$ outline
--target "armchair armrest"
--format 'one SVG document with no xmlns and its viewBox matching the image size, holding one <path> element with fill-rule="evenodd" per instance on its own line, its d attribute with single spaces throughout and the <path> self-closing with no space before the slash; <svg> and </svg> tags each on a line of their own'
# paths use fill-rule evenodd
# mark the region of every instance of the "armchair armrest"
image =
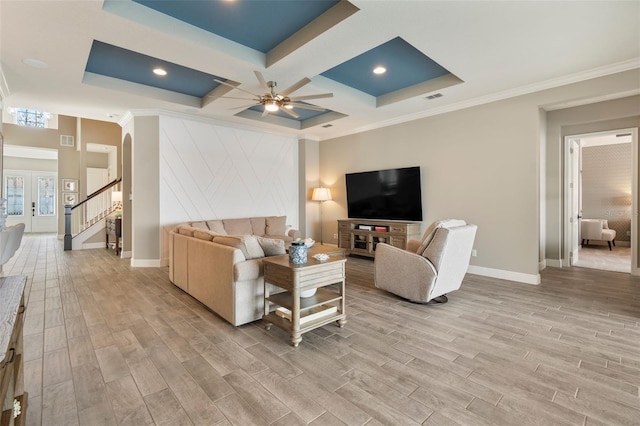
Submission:
<svg viewBox="0 0 640 426">
<path fill-rule="evenodd" d="M 420 255 L 382 243 L 376 245 L 374 264 L 374 280 L 376 287 L 390 291 L 407 299 L 416 301 L 426 300 L 429 293 L 437 277 L 436 269 L 428 259 Z"/>
</svg>

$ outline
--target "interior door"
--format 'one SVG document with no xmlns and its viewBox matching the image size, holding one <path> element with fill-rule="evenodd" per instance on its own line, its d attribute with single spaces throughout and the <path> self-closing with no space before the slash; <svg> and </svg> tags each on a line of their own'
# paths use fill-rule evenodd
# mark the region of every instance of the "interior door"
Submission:
<svg viewBox="0 0 640 426">
<path fill-rule="evenodd" d="M 570 195 L 570 202 L 569 223 L 571 228 L 570 249 L 570 264 L 574 265 L 579 259 L 580 234 L 579 236 L 580 222 L 582 214 L 581 204 L 580 171 L 580 147 L 579 140 L 575 139 L 571 139 L 569 148 L 570 158 L 569 167 L 570 165 L 570 181 L 569 185 Z"/>
<path fill-rule="evenodd" d="M 23 223 L 25 224 L 25 232 L 57 232 L 57 172 L 4 170 L 4 191 L 7 202 L 7 226 Z"/>
</svg>

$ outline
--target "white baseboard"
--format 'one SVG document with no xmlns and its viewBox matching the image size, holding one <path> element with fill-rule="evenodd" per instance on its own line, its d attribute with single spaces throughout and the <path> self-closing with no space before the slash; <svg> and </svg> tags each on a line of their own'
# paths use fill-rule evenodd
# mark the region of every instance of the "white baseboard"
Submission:
<svg viewBox="0 0 640 426">
<path fill-rule="evenodd" d="M 516 272 L 470 265 L 467 271 L 468 273 L 473 274 L 495 278 L 535 285 L 540 285 L 541 279 L 539 274 L 528 274 Z"/>
<path fill-rule="evenodd" d="M 550 267 L 561 268 L 563 267 L 563 261 L 559 259 L 545 259 L 546 265 L 546 266 Z"/>
<path fill-rule="evenodd" d="M 134 267 L 161 267 L 161 260 L 159 259 L 133 259 L 132 257 L 131 262 L 131 266 Z"/>
<path fill-rule="evenodd" d="M 546 263 L 546 259 L 543 259 L 543 260 L 539 262 L 539 265 L 538 270 L 540 271 L 545 269 L 547 265 Z"/>
</svg>

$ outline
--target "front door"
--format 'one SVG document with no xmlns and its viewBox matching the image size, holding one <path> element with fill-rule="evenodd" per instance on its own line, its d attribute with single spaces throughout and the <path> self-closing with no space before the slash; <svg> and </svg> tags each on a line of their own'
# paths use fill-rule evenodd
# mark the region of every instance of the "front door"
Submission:
<svg viewBox="0 0 640 426">
<path fill-rule="evenodd" d="M 4 195 L 7 200 L 7 226 L 23 223 L 25 224 L 25 232 L 57 232 L 57 172 L 4 170 Z"/>
</svg>

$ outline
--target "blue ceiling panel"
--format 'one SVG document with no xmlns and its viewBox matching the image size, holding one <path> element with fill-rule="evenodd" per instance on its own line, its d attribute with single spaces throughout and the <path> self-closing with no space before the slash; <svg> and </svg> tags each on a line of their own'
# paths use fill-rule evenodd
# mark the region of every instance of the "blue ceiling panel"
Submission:
<svg viewBox="0 0 640 426">
<path fill-rule="evenodd" d="M 319 116 L 331 111 L 329 110 L 321 111 L 311 110 L 300 108 L 294 108 L 293 111 L 300 116 L 297 119 L 291 116 L 280 110 L 268 114 L 279 116 L 279 117 L 297 121 L 302 122 L 308 119 Z M 264 112 L 264 106 L 260 105 L 256 105 L 247 109 L 262 113 Z"/>
<path fill-rule="evenodd" d="M 425 55 L 400 37 L 397 37 L 385 43 L 322 73 L 323 76 L 376 97 L 408 87 L 448 74 L 450 72 Z M 371 71 L 378 66 L 384 66 L 387 71 L 383 74 L 375 74 Z"/>
<path fill-rule="evenodd" d="M 282 42 L 339 2 L 339 0 L 237 0 L 233 1 L 215 0 L 189 1 L 187 8 L 184 0 L 132 0 L 140 4 L 202 29 L 264 53 L 266 53 Z"/>
<path fill-rule="evenodd" d="M 203 97 L 218 86 L 214 79 L 226 80 L 217 76 L 192 69 L 98 41 L 94 40 L 90 52 L 85 71 L 118 79 L 167 90 L 197 97 Z M 167 76 L 157 76 L 152 71 L 157 66 L 167 71 Z"/>
</svg>

